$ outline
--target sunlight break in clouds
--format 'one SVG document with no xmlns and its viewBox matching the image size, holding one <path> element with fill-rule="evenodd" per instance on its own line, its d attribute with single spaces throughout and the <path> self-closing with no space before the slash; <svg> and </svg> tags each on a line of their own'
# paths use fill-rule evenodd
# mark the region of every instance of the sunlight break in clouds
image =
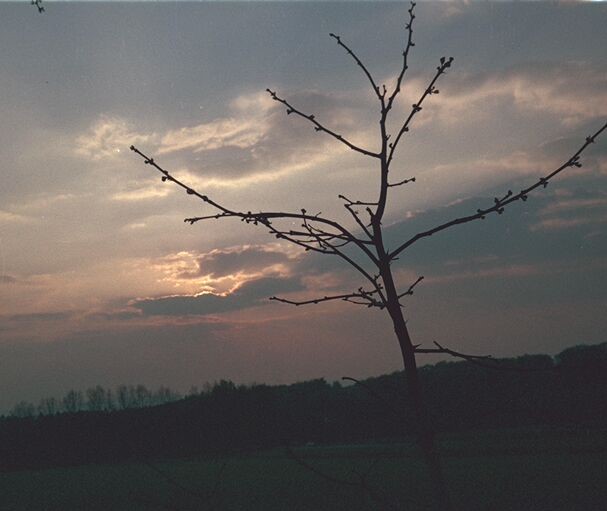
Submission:
<svg viewBox="0 0 607 511">
<path fill-rule="evenodd" d="M 274 243 L 264 245 L 246 245 L 221 249 L 215 249 L 206 253 L 200 253 L 184 251 L 166 256 L 152 262 L 151 266 L 154 270 L 164 274 L 163 281 L 179 291 L 188 295 L 199 295 L 207 293 L 224 296 L 234 292 L 244 284 L 256 279 L 271 277 L 288 277 L 292 274 L 291 266 L 298 258 L 292 247 L 287 247 Z"/>
</svg>

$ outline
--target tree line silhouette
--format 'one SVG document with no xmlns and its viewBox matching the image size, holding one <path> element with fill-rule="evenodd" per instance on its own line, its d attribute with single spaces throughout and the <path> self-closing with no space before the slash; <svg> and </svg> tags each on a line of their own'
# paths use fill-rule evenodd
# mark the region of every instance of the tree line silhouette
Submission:
<svg viewBox="0 0 607 511">
<path fill-rule="evenodd" d="M 154 405 L 153 394 L 139 401 L 114 401 L 130 406 L 94 409 L 100 402 L 93 394 L 102 392 L 97 386 L 83 410 L 24 417 L 9 416 L 0 419 L 0 469 L 9 470 L 94 463 L 115 463 L 129 461 L 213 456 L 236 452 L 298 445 L 401 441 L 415 434 L 415 418 L 401 372 L 360 380 L 347 379 L 343 384 L 319 379 L 288 385 L 237 385 L 229 381 L 221 381 L 176 401 Z M 607 403 L 604 398 L 607 387 L 607 342 L 599 345 L 571 347 L 553 358 L 547 355 L 527 355 L 516 358 L 476 361 L 442 362 L 419 369 L 424 390 L 432 399 L 430 412 L 440 432 L 465 431 L 472 429 L 511 428 L 548 425 L 586 428 L 607 427 Z M 136 396 L 141 387 L 125 387 Z"/>
<path fill-rule="evenodd" d="M 37 406 L 30 402 L 23 400 L 15 404 L 8 414 L 12 417 L 33 417 L 39 415 L 48 416 L 63 413 L 74 413 L 82 411 L 110 411 L 159 405 L 178 400 L 182 398 L 181 394 L 165 386 L 160 386 L 156 391 L 148 389 L 145 385 L 140 384 L 136 385 L 119 385 L 113 391 L 100 385 L 88 388 L 85 392 L 71 389 L 60 399 L 53 397 L 42 398 Z"/>
</svg>

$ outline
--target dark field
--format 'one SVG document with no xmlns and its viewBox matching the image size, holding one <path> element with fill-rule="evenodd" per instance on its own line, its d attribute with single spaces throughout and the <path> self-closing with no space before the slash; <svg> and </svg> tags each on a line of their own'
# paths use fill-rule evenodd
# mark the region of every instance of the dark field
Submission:
<svg viewBox="0 0 607 511">
<path fill-rule="evenodd" d="M 240 510 L 348 510 L 381 509 L 378 505 L 368 501 L 360 489 L 336 484 L 313 473 L 288 457 L 284 451 L 276 450 L 203 460 L 153 462 L 149 464 L 100 465 L 13 472 L 0 474 L 0 509 L 5 510 L 190 510 L 197 509 Z M 457 509 L 474 510 L 607 510 L 607 431 L 574 431 L 535 429 L 523 431 L 491 431 L 443 436 L 441 442 L 450 487 Z M 423 465 L 416 457 L 416 449 L 410 444 L 368 444 L 341 446 L 312 446 L 299 448 L 295 451 L 305 462 L 330 475 L 351 480 L 372 469 L 367 479 L 385 499 L 402 496 L 409 510 L 429 509 L 429 491 Z"/>
</svg>

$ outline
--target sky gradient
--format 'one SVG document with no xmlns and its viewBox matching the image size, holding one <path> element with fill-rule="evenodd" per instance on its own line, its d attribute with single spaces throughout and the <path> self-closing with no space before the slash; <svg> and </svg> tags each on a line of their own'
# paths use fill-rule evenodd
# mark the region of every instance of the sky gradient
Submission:
<svg viewBox="0 0 607 511">
<path fill-rule="evenodd" d="M 352 152 L 285 112 L 263 92 L 268 87 L 360 145 L 377 150 L 377 106 L 363 74 L 328 34 L 335 31 L 356 51 L 380 83 L 392 84 L 400 66 L 406 11 L 404 3 L 49 3 L 43 15 L 25 3 L 0 3 L 0 180 L 0 411 L 21 399 L 33 400 L 99 384 L 167 385 L 179 390 L 222 378 L 242 382 L 287 382 L 316 377 L 367 376 L 400 369 L 398 348 L 386 313 L 340 303 L 295 308 L 266 300 L 272 295 L 298 298 L 352 291 L 362 284 L 358 276 L 330 257 L 312 255 L 278 242 L 263 230 L 231 220 L 187 226 L 182 219 L 211 212 L 202 204 L 165 182 L 128 149 L 132 143 L 198 190 L 242 210 L 316 211 L 349 222 L 337 194 L 370 200 L 376 195 L 378 171 L 370 160 Z M 417 8 L 413 50 L 396 116 L 403 119 L 428 82 L 441 56 L 454 56 L 454 65 L 413 123 L 393 166 L 398 178 L 416 176 L 416 182 L 393 191 L 386 216 L 387 237 L 392 246 L 421 230 L 492 204 L 494 196 L 523 188 L 560 165 L 607 119 L 607 9 L 603 4 L 558 3 L 421 3 Z M 426 276 L 405 308 L 414 342 L 429 345 L 434 341 L 460 350 L 504 356 L 559 351 L 574 344 L 605 342 L 607 291 L 607 136 L 585 152 L 582 169 L 569 169 L 523 204 L 515 203 L 504 213 L 423 240 L 400 258 L 397 274 L 404 289 L 420 275 Z"/>
</svg>

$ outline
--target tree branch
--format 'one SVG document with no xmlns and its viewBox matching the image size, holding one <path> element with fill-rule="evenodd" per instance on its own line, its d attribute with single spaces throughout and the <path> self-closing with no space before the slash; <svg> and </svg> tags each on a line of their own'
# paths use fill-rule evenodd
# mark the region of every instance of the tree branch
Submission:
<svg viewBox="0 0 607 511">
<path fill-rule="evenodd" d="M 409 21 L 405 27 L 408 33 L 407 42 L 403 54 L 403 64 L 399 76 L 398 76 L 395 88 L 389 98 L 385 108 L 385 114 L 392 108 L 394 100 L 399 93 L 400 92 L 403 78 L 408 68 L 408 57 L 410 50 L 416 44 L 412 41 L 413 31 L 413 21 L 415 18 L 414 10 L 416 3 L 411 1 L 411 5 L 408 11 L 409 15 Z"/>
<path fill-rule="evenodd" d="M 186 191 L 188 195 L 194 196 L 218 210 L 218 214 L 187 218 L 183 221 L 193 224 L 199 221 L 231 217 L 238 218 L 247 223 L 260 224 L 270 227 L 272 219 L 299 219 L 305 221 L 317 222 L 334 228 L 358 247 L 373 263 L 377 265 L 377 258 L 366 245 L 366 240 L 362 240 L 353 235 L 350 231 L 337 222 L 317 215 L 309 215 L 304 209 L 300 213 L 278 212 L 262 212 L 254 213 L 250 211 L 246 212 L 234 211 L 218 203 L 207 196 L 200 193 L 172 175 L 158 164 L 154 159 L 149 157 L 131 144 L 130 149 L 143 158 L 145 164 L 150 165 L 162 174 L 162 182 L 171 181 Z M 283 239 L 288 239 L 287 235 L 280 231 L 272 228 L 274 234 Z M 292 243 L 302 244 L 289 239 Z"/>
<path fill-rule="evenodd" d="M 337 44 L 346 50 L 347 53 L 354 59 L 356 63 L 362 70 L 368 79 L 371 85 L 374 92 L 378 98 L 383 104 L 384 97 L 380 91 L 379 87 L 376 84 L 372 76 L 367 68 L 358 57 L 347 45 L 342 42 L 341 37 L 333 33 L 328 34 L 336 40 Z"/>
<path fill-rule="evenodd" d="M 427 96 L 439 93 L 439 90 L 435 88 L 435 84 L 441 75 L 445 73 L 447 68 L 451 67 L 453 61 L 453 57 L 445 58 L 446 57 L 441 57 L 439 66 L 437 67 L 437 71 L 427 88 L 424 91 L 417 103 L 412 104 L 412 109 L 399 131 L 394 141 L 394 142 L 388 144 L 389 149 L 387 161 L 388 168 L 394 156 L 395 151 L 400 140 L 403 134 L 409 130 L 409 126 L 413 118 L 418 112 L 422 110 L 422 104 Z"/>
<path fill-rule="evenodd" d="M 314 304 L 337 300 L 346 301 L 357 304 L 365 305 L 369 307 L 377 307 L 383 310 L 384 304 L 371 297 L 379 292 L 377 290 L 367 291 L 360 287 L 357 292 L 335 295 L 326 296 L 318 298 L 300 301 L 286 299 L 273 296 L 268 299 L 296 306 Z M 352 300 L 357 298 L 367 301 L 365 303 L 352 301 Z"/>
<path fill-rule="evenodd" d="M 411 178 L 405 179 L 401 181 L 394 183 L 389 183 L 388 182 L 387 187 L 395 187 L 400 186 L 406 184 L 410 182 L 415 182 L 417 178 L 413 177 Z"/>
<path fill-rule="evenodd" d="M 480 367 L 495 370 L 522 372 L 549 371 L 559 371 L 559 367 L 515 367 L 502 365 L 500 360 L 496 360 L 490 355 L 477 355 L 465 354 L 445 347 L 436 342 L 433 343 L 438 347 L 436 348 L 421 348 L 417 345 L 414 349 L 415 353 L 424 354 L 446 354 L 456 358 L 460 358 Z"/>
<path fill-rule="evenodd" d="M 424 278 L 424 276 L 419 276 L 416 281 L 412 283 L 406 291 L 398 295 L 399 299 L 405 296 L 409 295 L 413 295 L 414 291 L 414 289 Z"/>
<path fill-rule="evenodd" d="M 315 131 L 324 132 L 331 136 L 354 151 L 369 156 L 376 158 L 379 158 L 379 154 L 357 146 L 346 139 L 341 135 L 327 128 L 316 120 L 314 115 L 309 115 L 302 112 L 294 107 L 287 101 L 281 98 L 273 91 L 269 89 L 266 89 L 267 91 L 274 100 L 279 102 L 286 107 L 287 116 L 293 113 L 309 121 L 315 126 Z"/>
<path fill-rule="evenodd" d="M 586 137 L 585 141 L 582 145 L 571 157 L 555 170 L 545 176 L 538 179 L 538 181 L 516 194 L 509 190 L 502 198 L 494 198 L 494 204 L 486 209 L 478 209 L 476 213 L 468 216 L 457 218 L 428 230 L 418 233 L 397 248 L 389 254 L 391 259 L 395 258 L 399 254 L 413 244 L 423 238 L 431 236 L 434 234 L 456 225 L 460 225 L 471 221 L 485 218 L 487 214 L 494 213 L 503 214 L 505 207 L 519 200 L 526 201 L 530 193 L 540 187 L 546 188 L 550 180 L 568 167 L 581 167 L 580 156 L 587 147 L 594 142 L 607 128 L 607 122 L 592 135 Z"/>
</svg>

